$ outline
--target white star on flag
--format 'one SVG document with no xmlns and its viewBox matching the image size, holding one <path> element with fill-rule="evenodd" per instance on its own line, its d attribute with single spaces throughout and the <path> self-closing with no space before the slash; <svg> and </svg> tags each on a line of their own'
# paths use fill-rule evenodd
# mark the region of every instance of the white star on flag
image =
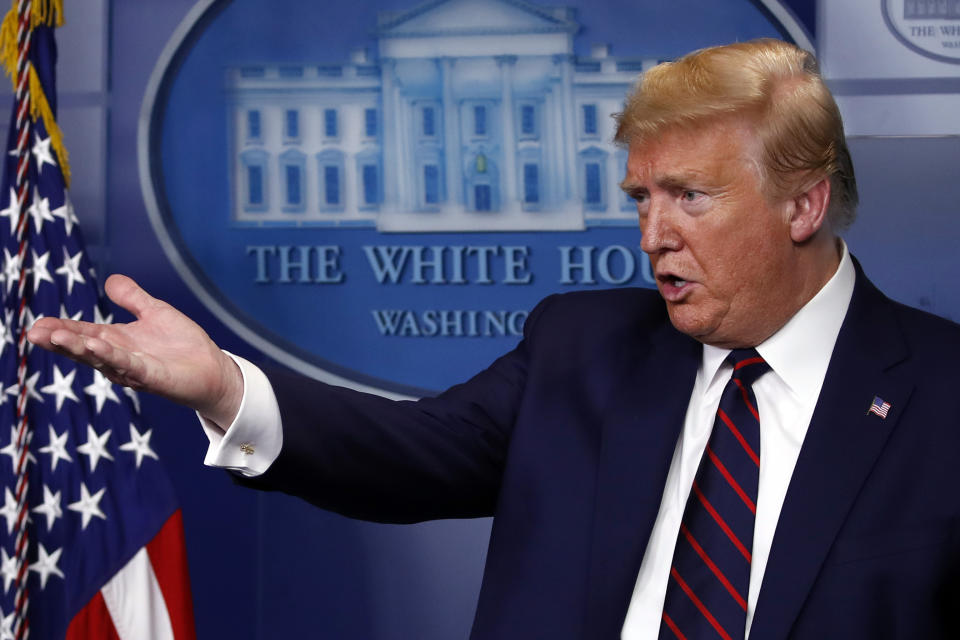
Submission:
<svg viewBox="0 0 960 640">
<path fill-rule="evenodd" d="M 5 217 L 9 219 L 10 227 L 10 235 L 14 237 L 16 230 L 16 226 L 18 222 L 20 211 L 17 195 L 13 187 L 10 187 L 10 199 L 7 207 L 0 212 L 0 217 Z"/>
<path fill-rule="evenodd" d="M 47 453 L 51 455 L 51 470 L 55 471 L 59 460 L 64 460 L 71 463 L 73 460 L 66 451 L 66 444 L 70 431 L 65 429 L 63 433 L 58 436 L 55 431 L 52 424 L 48 425 L 49 435 L 49 444 L 39 449 L 39 453 Z"/>
<path fill-rule="evenodd" d="M 81 498 L 79 501 L 67 505 L 67 509 L 80 513 L 82 517 L 82 524 L 81 529 L 85 530 L 93 516 L 106 520 L 106 515 L 99 509 L 99 502 L 102 498 L 106 489 L 102 488 L 93 495 L 90 494 L 84 482 L 80 482 Z"/>
<path fill-rule="evenodd" d="M 37 166 L 38 173 L 42 173 L 44 164 L 49 164 L 56 167 L 56 162 L 51 152 L 51 138 L 49 137 L 42 139 L 38 136 L 35 136 L 35 143 L 32 150 Z"/>
<path fill-rule="evenodd" d="M 49 394 L 55 395 L 55 400 L 56 410 L 59 411 L 62 407 L 64 400 L 68 398 L 76 402 L 80 402 L 75 394 L 72 387 L 76 373 L 76 369 L 72 369 L 65 377 L 61 372 L 58 365 L 53 365 L 54 382 L 41 388 L 41 392 Z"/>
<path fill-rule="evenodd" d="M 136 459 L 135 463 L 138 470 L 144 457 L 150 457 L 154 459 L 158 459 L 157 454 L 149 447 L 149 441 L 152 434 L 152 429 L 148 429 L 145 433 L 140 434 L 132 422 L 129 426 L 131 440 L 119 446 L 120 450 L 134 452 Z"/>
<path fill-rule="evenodd" d="M 19 505 L 15 497 L 8 487 L 4 487 L 4 506 L 0 510 L 0 515 L 6 519 L 7 523 L 8 534 L 12 532 L 18 518 L 19 512 Z"/>
<path fill-rule="evenodd" d="M 111 313 L 106 316 L 103 316 L 98 305 L 94 306 L 94 324 L 108 324 L 112 323 L 113 318 L 113 314 Z"/>
<path fill-rule="evenodd" d="M 4 593 L 8 593 L 10 585 L 15 579 L 19 571 L 16 554 L 12 557 L 8 556 L 5 548 L 0 548 L 0 554 L 2 554 L 2 558 L 0 558 L 0 576 L 2 576 L 4 583 Z"/>
<path fill-rule="evenodd" d="M 6 396 L 11 396 L 16 397 L 18 390 L 18 385 L 14 384 L 4 390 L 2 382 L 0 382 L 0 406 L 2 406 L 7 400 Z"/>
<path fill-rule="evenodd" d="M 91 468 L 91 472 L 96 470 L 97 464 L 102 457 L 112 461 L 114 460 L 113 456 L 106 450 L 106 443 L 112 431 L 108 428 L 102 435 L 98 435 L 91 424 L 87 424 L 87 435 L 88 439 L 86 443 L 77 447 L 77 452 L 82 454 L 88 456 Z"/>
<path fill-rule="evenodd" d="M 53 216 L 63 219 L 67 236 L 71 236 L 73 225 L 78 224 L 78 220 L 75 214 L 75 211 L 67 193 L 65 190 L 64 195 L 64 202 L 62 206 L 57 208 L 52 211 Z"/>
<path fill-rule="evenodd" d="M 5 312 L 5 320 L 0 326 L 0 355 L 1 357 L 7 343 L 13 346 L 14 342 L 13 335 L 11 328 L 12 317 L 13 313 L 11 309 Z"/>
<path fill-rule="evenodd" d="M 54 222 L 54 218 L 51 212 L 48 198 L 41 198 L 35 188 L 33 200 L 28 210 L 28 214 L 32 217 L 36 231 L 39 234 L 42 230 L 42 226 L 44 221 Z"/>
<path fill-rule="evenodd" d="M 134 406 L 135 411 L 138 415 L 140 412 L 140 405 L 139 396 L 135 390 L 129 387 L 122 387 L 122 392 L 129 397 L 131 401 Z"/>
<path fill-rule="evenodd" d="M 4 248 L 4 256 L 3 277 L 7 286 L 7 294 L 16 286 L 19 280 L 20 270 L 20 257 L 16 254 L 11 255 L 5 246 Z"/>
<path fill-rule="evenodd" d="M 85 393 L 95 398 L 96 402 L 96 412 L 99 414 L 106 400 L 110 400 L 119 404 L 120 400 L 113 389 L 113 384 L 98 370 L 94 370 L 94 381 L 83 389 Z"/>
<path fill-rule="evenodd" d="M 11 458 L 11 464 L 15 470 L 17 467 L 19 454 L 18 453 L 16 444 L 17 436 L 17 426 L 11 426 L 11 440 L 7 445 L 0 449 L 0 454 L 7 455 Z M 29 450 L 29 445 L 32 440 L 33 432 L 29 431 L 26 436 L 27 454 L 27 461 L 35 463 L 36 459 L 33 454 Z"/>
<path fill-rule="evenodd" d="M 29 570 L 37 572 L 40 576 L 41 585 L 41 589 L 44 589 L 47 581 L 51 574 L 55 575 L 63 579 L 64 575 L 61 570 L 56 566 L 63 548 L 58 548 L 52 553 L 48 553 L 42 543 L 38 543 L 38 561 L 28 566 Z"/>
<path fill-rule="evenodd" d="M 38 290 L 40 283 L 45 281 L 53 284 L 54 281 L 48 269 L 47 265 L 50 255 L 48 251 L 39 256 L 32 248 L 31 250 L 33 261 L 31 270 L 33 277 L 34 294 Z"/>
<path fill-rule="evenodd" d="M 82 319 L 83 311 L 82 309 L 78 311 L 74 314 L 72 316 L 67 313 L 65 305 L 61 303 L 60 308 L 59 319 L 69 319 L 73 320 L 78 321 Z"/>
<path fill-rule="evenodd" d="M 44 483 L 43 487 L 44 495 L 44 503 L 32 509 L 32 511 L 41 513 L 46 516 L 47 522 L 47 531 L 49 532 L 58 517 L 62 517 L 62 512 L 60 504 L 61 500 L 61 490 L 55 493 L 51 492 L 48 486 Z"/>
<path fill-rule="evenodd" d="M 80 272 L 79 264 L 83 256 L 83 252 L 79 252 L 71 258 L 69 255 L 65 246 L 63 249 L 64 259 L 62 266 L 55 270 L 56 274 L 65 276 L 67 283 L 67 292 L 69 296 L 72 292 L 72 289 L 75 282 L 85 283 L 86 282 L 83 276 Z"/>
<path fill-rule="evenodd" d="M 35 388 L 39 378 L 40 372 L 38 371 L 25 380 L 26 392 L 26 396 L 28 400 L 31 398 L 38 400 L 42 402 L 43 398 L 36 390 Z"/>
<path fill-rule="evenodd" d="M 4 617 L 1 610 L 0 613 L 0 640 L 17 640 L 12 630 L 13 622 L 16 615 L 15 611 Z"/>
</svg>

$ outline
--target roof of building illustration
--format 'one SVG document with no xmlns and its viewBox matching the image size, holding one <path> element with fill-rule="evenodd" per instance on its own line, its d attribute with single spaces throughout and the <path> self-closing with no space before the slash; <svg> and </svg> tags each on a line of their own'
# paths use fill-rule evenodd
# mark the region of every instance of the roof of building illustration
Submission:
<svg viewBox="0 0 960 640">
<path fill-rule="evenodd" d="M 574 19 L 574 10 L 566 7 L 545 7 L 521 0 L 428 0 L 409 10 L 396 12 L 381 12 L 378 16 L 378 23 L 374 33 L 381 37 L 414 37 L 480 34 L 530 33 L 576 33 L 581 27 Z"/>
</svg>

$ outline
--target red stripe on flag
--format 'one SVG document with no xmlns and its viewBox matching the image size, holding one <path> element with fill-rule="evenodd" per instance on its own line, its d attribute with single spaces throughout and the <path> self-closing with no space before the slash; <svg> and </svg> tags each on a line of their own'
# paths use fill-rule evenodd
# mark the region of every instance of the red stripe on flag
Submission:
<svg viewBox="0 0 960 640">
<path fill-rule="evenodd" d="M 720 460 L 708 445 L 706 451 L 710 459 L 749 509 L 755 514 L 756 510 L 755 504 L 740 486 Z"/>
<path fill-rule="evenodd" d="M 741 608 L 746 612 L 747 603 L 725 576 L 716 564 L 713 562 L 705 551 L 692 535 L 684 524 L 681 524 L 681 532 L 692 547 L 736 601 Z"/>
<path fill-rule="evenodd" d="M 751 554 L 711 504 L 700 490 L 696 482 L 694 482 L 692 488 L 698 498 L 704 507 L 748 562 L 752 561 Z"/>
<path fill-rule="evenodd" d="M 182 521 L 182 512 L 178 509 L 171 516 L 156 535 L 145 547 L 164 599 L 173 631 L 176 640 L 195 640 L 196 636 Z"/>
<path fill-rule="evenodd" d="M 680 576 L 676 569 L 672 566 L 671 571 L 671 575 L 694 604 L 724 640 L 733 640 L 730 636 L 706 607 L 693 592 L 692 590 Z"/>
<path fill-rule="evenodd" d="M 722 409 L 718 409 L 718 415 L 738 440 L 744 449 L 758 467 L 759 467 L 759 458 L 746 440 L 727 415 Z"/>
<path fill-rule="evenodd" d="M 121 640 L 115 628 L 104 600 L 99 590 L 84 608 L 80 610 L 70 623 L 64 640 L 89 640 L 95 638 L 99 640 Z"/>
</svg>

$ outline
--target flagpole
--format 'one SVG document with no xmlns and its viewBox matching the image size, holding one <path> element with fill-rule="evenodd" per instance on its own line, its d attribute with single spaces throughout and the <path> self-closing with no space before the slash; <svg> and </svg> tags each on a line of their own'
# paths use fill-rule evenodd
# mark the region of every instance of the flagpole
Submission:
<svg viewBox="0 0 960 640">
<path fill-rule="evenodd" d="M 16 90 L 16 129 L 17 135 L 16 152 L 17 162 L 15 190 L 17 195 L 18 219 L 16 234 L 18 246 L 17 260 L 19 268 L 18 291 L 18 334 L 17 338 L 18 364 L 17 376 L 18 388 L 16 411 L 17 426 L 16 495 L 18 506 L 17 529 L 15 544 L 18 570 L 15 581 L 15 617 L 11 632 L 17 640 L 26 639 L 29 635 L 29 591 L 26 587 L 29 547 L 29 539 L 27 530 L 29 474 L 27 463 L 30 437 L 26 410 L 27 392 L 26 383 L 27 351 L 25 319 L 26 311 L 26 294 L 27 208 L 26 203 L 29 193 L 29 142 L 31 129 L 29 80 L 29 55 L 32 31 L 31 16 L 31 0 L 18 0 Z"/>
</svg>

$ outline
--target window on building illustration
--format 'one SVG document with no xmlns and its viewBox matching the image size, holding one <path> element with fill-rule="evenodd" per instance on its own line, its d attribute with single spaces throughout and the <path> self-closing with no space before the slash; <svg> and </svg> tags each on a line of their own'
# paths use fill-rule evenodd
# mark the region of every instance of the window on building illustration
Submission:
<svg viewBox="0 0 960 640">
<path fill-rule="evenodd" d="M 332 206 L 341 204 L 340 183 L 340 170 L 339 166 L 333 165 L 328 165 L 324 167 L 324 200 L 326 205 Z"/>
<path fill-rule="evenodd" d="M 435 124 L 435 108 L 427 106 L 422 109 L 422 125 L 423 135 L 426 136 L 431 137 L 436 135 Z"/>
<path fill-rule="evenodd" d="M 241 183 L 239 197 L 243 204 L 243 208 L 246 212 L 255 213 L 267 212 L 269 199 L 268 170 L 267 166 L 270 161 L 270 155 L 258 148 L 247 150 L 240 154 L 239 159 L 241 168 L 238 174 Z"/>
<path fill-rule="evenodd" d="M 303 211 L 305 198 L 304 183 L 305 155 L 295 149 L 289 149 L 279 157 L 279 176 L 281 180 L 281 196 L 282 210 L 287 213 L 298 213 Z"/>
<path fill-rule="evenodd" d="M 583 133 L 586 135 L 595 135 L 598 133 L 597 124 L 597 108 L 595 104 L 585 104 L 582 106 L 583 116 Z"/>
<path fill-rule="evenodd" d="M 491 211 L 491 186 L 487 184 L 478 184 L 474 186 L 475 206 L 476 211 Z"/>
<path fill-rule="evenodd" d="M 367 108 L 364 112 L 365 134 L 368 137 L 373 137 L 377 136 L 377 110 L 373 108 Z"/>
<path fill-rule="evenodd" d="M 261 138 L 261 121 L 260 112 L 257 110 L 249 110 L 247 113 L 247 138 L 255 140 Z"/>
<path fill-rule="evenodd" d="M 247 167 L 248 206 L 258 206 L 264 204 L 264 183 L 263 167 L 258 165 L 252 165 Z"/>
<path fill-rule="evenodd" d="M 285 170 L 286 204 L 290 206 L 302 205 L 301 179 L 302 177 L 302 171 L 300 167 L 296 165 L 286 165 Z"/>
<path fill-rule="evenodd" d="M 424 165 L 424 202 L 427 204 L 434 204 L 439 203 L 439 169 L 437 165 L 432 164 Z"/>
<path fill-rule="evenodd" d="M 531 204 L 539 203 L 540 198 L 539 193 L 539 168 L 537 164 L 531 163 L 527 163 L 523 165 L 523 177 L 524 203 Z"/>
<path fill-rule="evenodd" d="M 481 105 L 476 105 L 474 108 L 474 134 L 477 136 L 483 136 L 487 135 L 487 111 L 485 106 Z"/>
<path fill-rule="evenodd" d="M 378 169 L 377 165 L 368 164 L 362 166 L 361 177 L 362 175 L 362 182 L 363 202 L 367 205 L 373 205 L 379 203 L 379 184 Z"/>
<path fill-rule="evenodd" d="M 520 123 L 521 135 L 528 136 L 532 136 L 536 133 L 535 110 L 533 105 L 522 105 L 520 113 Z"/>
<path fill-rule="evenodd" d="M 338 131 L 337 113 L 336 109 L 324 109 L 324 133 L 325 137 L 332 138 L 337 137 Z"/>
<path fill-rule="evenodd" d="M 587 204 L 602 204 L 601 179 L 601 168 L 599 163 L 593 162 L 589 162 L 585 164 L 585 200 Z"/>
<path fill-rule="evenodd" d="M 297 110 L 291 110 L 285 110 L 285 137 L 289 139 L 295 139 L 299 137 L 299 114 Z"/>
</svg>

